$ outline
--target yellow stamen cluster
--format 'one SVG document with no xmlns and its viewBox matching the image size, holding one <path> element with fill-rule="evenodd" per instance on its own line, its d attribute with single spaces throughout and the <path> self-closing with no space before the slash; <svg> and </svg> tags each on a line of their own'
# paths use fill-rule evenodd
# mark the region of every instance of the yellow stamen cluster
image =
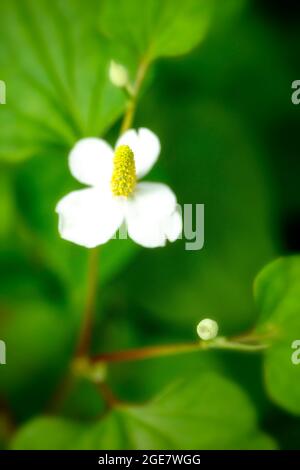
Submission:
<svg viewBox="0 0 300 470">
<path fill-rule="evenodd" d="M 114 157 L 114 165 L 112 177 L 111 182 L 111 187 L 112 193 L 116 196 L 122 196 L 127 197 L 134 191 L 136 184 L 136 172 L 134 159 L 134 155 L 132 151 L 129 146 L 125 145 L 121 145 L 116 149 Z"/>
</svg>

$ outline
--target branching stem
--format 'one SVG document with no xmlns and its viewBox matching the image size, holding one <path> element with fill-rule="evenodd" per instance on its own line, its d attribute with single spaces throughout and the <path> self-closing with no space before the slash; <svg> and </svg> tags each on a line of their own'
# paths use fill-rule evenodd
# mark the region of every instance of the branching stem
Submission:
<svg viewBox="0 0 300 470">
<path fill-rule="evenodd" d="M 146 347 L 108 353 L 103 353 L 90 358 L 93 363 L 101 362 L 108 363 L 116 362 L 135 361 L 167 356 L 196 352 L 196 351 L 212 349 L 224 349 L 243 352 L 258 352 L 265 349 L 269 346 L 264 343 L 251 344 L 239 343 L 223 337 L 219 337 L 214 340 L 208 341 L 203 341 L 156 346 Z"/>
</svg>

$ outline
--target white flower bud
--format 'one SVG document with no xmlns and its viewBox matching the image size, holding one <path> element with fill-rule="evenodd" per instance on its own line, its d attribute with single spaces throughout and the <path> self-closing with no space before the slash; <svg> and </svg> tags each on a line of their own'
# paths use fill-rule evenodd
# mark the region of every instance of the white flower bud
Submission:
<svg viewBox="0 0 300 470">
<path fill-rule="evenodd" d="M 122 65 L 112 60 L 111 59 L 109 70 L 109 77 L 111 82 L 117 87 L 123 88 L 129 84 L 129 78 L 127 69 Z"/>
<path fill-rule="evenodd" d="M 217 337 L 218 333 L 218 323 L 215 321 L 211 319 L 202 319 L 197 326 L 197 333 L 200 338 L 201 339 L 205 341 L 213 339 Z"/>
</svg>

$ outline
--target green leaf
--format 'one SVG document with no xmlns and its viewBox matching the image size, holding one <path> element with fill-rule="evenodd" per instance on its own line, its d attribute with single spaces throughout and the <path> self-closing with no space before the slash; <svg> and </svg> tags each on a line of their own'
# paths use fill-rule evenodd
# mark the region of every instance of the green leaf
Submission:
<svg viewBox="0 0 300 470">
<path fill-rule="evenodd" d="M 18 170 L 16 181 L 18 213 L 15 218 L 15 232 L 21 235 L 24 249 L 35 252 L 41 264 L 58 275 L 59 281 L 73 297 L 73 306 L 83 301 L 85 285 L 82 281 L 86 271 L 88 251 L 60 239 L 57 228 L 58 220 L 54 211 L 56 203 L 64 195 L 78 187 L 78 183 L 71 177 L 67 163 L 67 155 L 74 141 L 86 135 L 101 135 L 113 124 L 124 108 L 125 99 L 121 91 L 111 84 L 108 77 L 108 65 L 111 58 L 107 42 L 96 30 L 100 1 L 89 0 L 85 3 L 79 0 L 54 0 L 51 4 L 46 0 L 37 1 L 31 0 L 4 0 L 1 4 L 0 61 L 1 78 L 7 83 L 7 104 L 0 107 L 1 146 L 0 157 L 11 162 L 31 158 Z M 115 243 L 113 247 L 105 247 L 107 271 L 113 273 L 122 266 L 123 253 Z M 3 231 L 9 223 L 7 185 L 1 184 L 1 212 Z M 131 248 L 124 252 L 124 259 L 130 256 Z"/>
<path fill-rule="evenodd" d="M 74 418 L 83 420 L 94 419 L 101 415 L 105 410 L 105 404 L 97 388 L 90 380 L 78 377 L 77 379 L 73 378 L 72 386 L 61 408 L 62 414 L 70 418 Z"/>
<path fill-rule="evenodd" d="M 0 108 L 1 141 L 0 158 L 11 161 L 19 160 L 38 154 L 48 148 L 54 153 L 60 150 L 67 151 L 78 138 L 88 135 L 98 135 L 104 133 L 119 116 L 124 106 L 124 98 L 121 92 L 110 84 L 107 70 L 111 57 L 106 43 L 96 31 L 96 25 L 100 2 L 93 0 L 82 2 L 78 0 L 54 0 L 51 4 L 46 0 L 37 1 L 31 0 L 2 0 L 1 5 L 0 59 L 1 78 L 7 84 L 7 104 Z"/>
<path fill-rule="evenodd" d="M 1 368 L 0 381 L 1 394 L 7 397 L 17 416 L 28 417 L 34 412 L 38 412 L 45 406 L 67 366 L 70 359 L 74 338 L 73 322 L 68 312 L 49 305 L 44 301 L 31 299 L 30 301 L 10 301 L 10 304 L 5 304 L 0 322 L 1 338 L 6 342 L 6 366 Z"/>
<path fill-rule="evenodd" d="M 106 36 L 112 40 L 117 50 L 122 49 L 129 56 L 139 58 L 145 55 L 151 60 L 163 56 L 174 56 L 186 53 L 199 43 L 205 37 L 209 24 L 214 2 L 203 0 L 187 0 L 183 2 L 179 0 L 146 0 L 142 3 L 138 0 L 119 0 L 118 4 L 108 0 L 103 0 L 100 17 L 100 29 Z"/>
<path fill-rule="evenodd" d="M 0 229 L 0 238 L 1 240 L 8 236 L 11 232 L 15 215 L 15 206 L 14 202 L 13 188 L 10 180 L 9 175 L 2 172 L 0 176 L 0 218 L 1 222 Z"/>
<path fill-rule="evenodd" d="M 22 427 L 19 432 L 15 436 L 11 445 L 11 450 L 63 450 L 76 448 L 76 441 L 78 440 L 84 429 L 83 425 L 61 418 L 53 417 L 38 417 Z"/>
<path fill-rule="evenodd" d="M 272 263 L 262 270 L 255 282 L 255 296 L 261 315 L 257 330 L 262 333 L 273 334 L 271 346 L 265 353 L 265 359 L 264 363 L 266 387 L 272 399 L 279 405 L 294 414 L 300 414 L 300 365 L 292 363 L 292 355 L 295 351 L 292 347 L 293 342 L 300 339 L 300 256 L 292 256 L 286 258 L 282 258 Z"/>
<path fill-rule="evenodd" d="M 69 421 L 56 418 L 40 418 L 26 424 L 16 435 L 12 444 L 12 449 L 91 449 L 100 450 L 107 449 L 111 450 L 118 449 L 196 449 L 272 449 L 276 447 L 272 439 L 264 433 L 259 430 L 253 406 L 246 395 L 234 384 L 227 379 L 213 374 L 209 374 L 178 384 L 170 388 L 159 397 L 148 404 L 137 406 L 120 405 L 96 424 L 75 425 L 71 426 Z"/>
<path fill-rule="evenodd" d="M 263 432 L 257 432 L 259 433 L 254 433 L 254 435 L 249 436 L 246 441 L 241 441 L 241 443 L 239 449 L 242 450 L 274 450 L 278 447 L 277 446 L 274 440 L 274 439 L 267 434 Z"/>
<path fill-rule="evenodd" d="M 274 443 L 269 439 L 265 439 L 263 434 L 258 430 L 253 406 L 245 394 L 234 384 L 227 379 L 213 374 L 207 374 L 181 383 L 169 389 L 157 399 L 144 406 L 121 406 L 108 417 L 92 428 L 83 438 L 80 444 L 83 448 L 102 449 L 110 448 L 125 449 L 189 449 L 193 448 L 208 449 L 216 449 L 253 448 L 257 447 L 274 448 Z"/>
</svg>

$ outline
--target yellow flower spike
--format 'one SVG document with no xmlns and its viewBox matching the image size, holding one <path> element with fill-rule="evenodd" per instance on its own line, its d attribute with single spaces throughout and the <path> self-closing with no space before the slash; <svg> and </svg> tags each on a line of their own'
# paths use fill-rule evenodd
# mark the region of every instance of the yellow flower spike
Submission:
<svg viewBox="0 0 300 470">
<path fill-rule="evenodd" d="M 114 165 L 112 177 L 111 182 L 111 187 L 112 193 L 116 196 L 121 196 L 128 197 L 134 191 L 136 184 L 136 172 L 133 152 L 128 145 L 121 145 L 116 149 L 114 157 Z"/>
</svg>

